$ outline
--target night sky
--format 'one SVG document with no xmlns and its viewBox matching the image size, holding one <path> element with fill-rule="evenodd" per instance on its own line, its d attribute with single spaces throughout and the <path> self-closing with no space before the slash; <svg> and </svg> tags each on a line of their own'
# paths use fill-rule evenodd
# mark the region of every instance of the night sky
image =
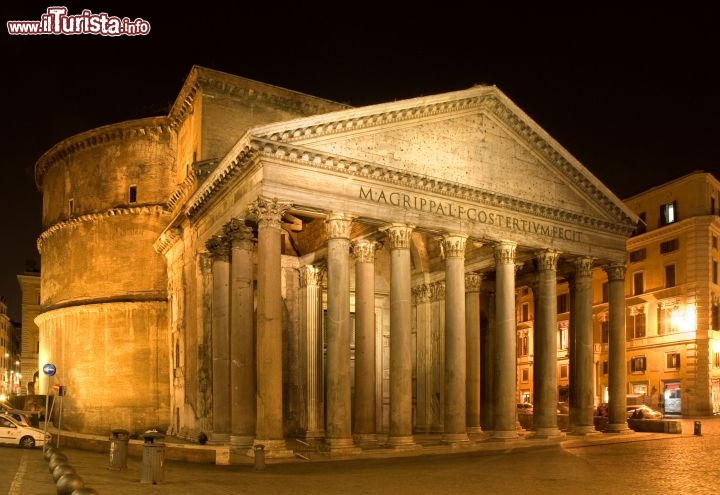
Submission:
<svg viewBox="0 0 720 495">
<path fill-rule="evenodd" d="M 62 5 L 74 16 L 84 9 L 132 20 L 142 18 L 151 25 L 149 35 L 108 37 L 90 34 L 26 36 L 9 35 L 5 26 L 1 38 L 3 112 L 1 140 L 3 159 L 0 186 L 0 294 L 7 299 L 11 319 L 20 321 L 18 274 L 25 271 L 27 261 L 40 262 L 35 242 L 41 231 L 41 197 L 33 179 L 36 159 L 61 140 L 95 127 L 132 119 L 166 114 L 193 65 L 199 65 L 355 106 L 465 89 L 475 84 L 494 84 L 622 199 L 695 170 L 707 170 L 720 178 L 720 84 L 718 78 L 720 55 L 720 25 L 710 5 L 693 9 L 689 3 L 671 4 L 664 10 L 655 2 L 635 11 L 606 2 L 571 9 L 519 4 L 504 8 L 477 2 L 472 8 L 451 2 L 437 2 L 422 8 L 416 1 L 403 8 L 387 2 L 338 3 L 324 10 L 321 3 L 296 2 L 284 7 L 282 2 L 238 2 L 232 7 L 196 2 L 194 11 L 161 9 L 150 2 L 88 2 L 84 4 L 24 2 L 0 7 L 3 21 L 40 20 L 49 6 Z"/>
</svg>

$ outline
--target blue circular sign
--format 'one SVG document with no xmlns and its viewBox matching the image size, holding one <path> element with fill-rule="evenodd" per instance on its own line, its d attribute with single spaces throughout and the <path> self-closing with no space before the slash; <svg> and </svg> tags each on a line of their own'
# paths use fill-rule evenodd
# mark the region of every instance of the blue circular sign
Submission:
<svg viewBox="0 0 720 495">
<path fill-rule="evenodd" d="M 56 368 L 54 364 L 48 363 L 43 366 L 43 373 L 48 376 L 54 376 L 56 372 Z"/>
</svg>

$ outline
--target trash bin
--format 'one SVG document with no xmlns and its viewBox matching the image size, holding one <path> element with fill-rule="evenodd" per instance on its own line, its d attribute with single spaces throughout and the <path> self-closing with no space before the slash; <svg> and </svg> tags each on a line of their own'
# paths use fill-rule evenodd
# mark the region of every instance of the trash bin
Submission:
<svg viewBox="0 0 720 495">
<path fill-rule="evenodd" d="M 264 450 L 265 446 L 261 444 L 256 444 L 254 447 L 254 470 L 263 470 L 265 467 L 265 455 Z"/>
<path fill-rule="evenodd" d="M 695 421 L 694 424 L 694 435 L 697 436 L 701 436 L 701 421 Z"/>
<path fill-rule="evenodd" d="M 143 450 L 143 459 L 141 483 L 149 483 L 156 484 L 163 481 L 164 477 L 164 452 L 165 446 L 163 440 L 165 436 L 157 431 L 149 431 L 143 434 L 144 441 Z"/>
<path fill-rule="evenodd" d="M 129 435 L 129 431 L 122 429 L 113 429 L 111 433 L 110 442 L 109 461 L 109 465 L 108 469 L 115 470 L 123 470 L 127 469 L 127 458 Z"/>
</svg>

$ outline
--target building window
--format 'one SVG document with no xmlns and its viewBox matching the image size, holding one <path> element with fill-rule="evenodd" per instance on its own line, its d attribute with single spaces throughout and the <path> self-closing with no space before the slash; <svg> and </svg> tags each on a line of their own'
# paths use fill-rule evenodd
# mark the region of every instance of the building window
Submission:
<svg viewBox="0 0 720 495">
<path fill-rule="evenodd" d="M 671 370 L 675 370 L 680 369 L 680 354 L 676 352 L 672 352 L 670 353 L 666 353 L 666 369 Z"/>
<path fill-rule="evenodd" d="M 637 356 L 632 358 L 631 359 L 631 372 L 636 373 L 644 373 L 646 368 L 646 356 Z"/>
<path fill-rule="evenodd" d="M 601 343 L 609 343 L 609 321 L 604 319 L 601 323 Z"/>
<path fill-rule="evenodd" d="M 711 242 L 713 250 L 718 248 L 718 237 L 714 235 L 713 234 Z"/>
<path fill-rule="evenodd" d="M 664 226 L 676 222 L 678 219 L 677 203 L 678 202 L 674 201 L 660 206 L 660 217 L 659 226 Z"/>
<path fill-rule="evenodd" d="M 604 375 L 608 375 L 609 368 L 608 361 L 603 361 L 602 364 L 602 374 Z"/>
<path fill-rule="evenodd" d="M 525 322 L 529 321 L 529 303 L 522 303 L 521 308 L 521 322 Z"/>
<path fill-rule="evenodd" d="M 521 381 L 522 383 L 526 383 L 529 382 L 529 369 L 527 368 L 522 368 L 521 373 Z"/>
<path fill-rule="evenodd" d="M 137 186 L 132 184 L 129 188 L 129 203 L 136 203 L 137 201 Z"/>
<path fill-rule="evenodd" d="M 673 318 L 673 313 L 677 313 L 678 308 L 672 305 L 663 306 L 662 304 L 658 306 L 658 335 L 663 335 L 672 333 L 676 333 L 679 331 L 678 324 L 678 318 Z"/>
<path fill-rule="evenodd" d="M 718 284 L 718 261 L 713 259 L 712 264 L 712 281 L 714 284 Z"/>
<path fill-rule="evenodd" d="M 668 288 L 676 286 L 675 273 L 675 264 L 665 265 L 665 287 Z"/>
<path fill-rule="evenodd" d="M 627 336 L 630 338 L 644 338 L 646 335 L 646 317 L 642 308 L 633 308 L 630 313 L 627 319 Z"/>
<path fill-rule="evenodd" d="M 69 199 L 68 208 L 68 212 L 69 216 L 73 216 L 74 214 L 74 199 L 70 198 L 72 199 Z"/>
<path fill-rule="evenodd" d="M 712 329 L 716 330 L 720 330 L 720 305 L 716 302 L 712 304 L 712 308 L 711 321 Z"/>
<path fill-rule="evenodd" d="M 558 332 L 558 342 L 560 350 L 568 350 L 568 327 L 565 325 L 560 325 Z"/>
<path fill-rule="evenodd" d="M 714 352 L 713 357 L 713 367 L 716 368 L 720 368 L 720 352 Z"/>
<path fill-rule="evenodd" d="M 646 259 L 646 248 L 642 248 L 634 251 L 629 252 L 629 259 L 631 263 L 633 263 L 641 261 Z"/>
<path fill-rule="evenodd" d="M 643 272 L 635 272 L 633 275 L 633 295 L 639 295 L 644 293 L 644 281 Z"/>
<path fill-rule="evenodd" d="M 609 299 L 609 291 L 608 287 L 609 287 L 607 282 L 602 283 L 602 301 L 603 303 L 607 303 Z"/>
<path fill-rule="evenodd" d="M 716 198 L 712 197 L 710 199 L 710 205 L 711 215 L 715 215 L 716 213 L 716 204 L 715 199 Z"/>
<path fill-rule="evenodd" d="M 563 379 L 567 379 L 568 377 L 568 366 L 563 364 L 563 365 L 560 366 L 560 378 Z"/>
<path fill-rule="evenodd" d="M 676 238 L 671 240 L 660 243 L 660 253 L 665 254 L 679 250 L 679 240 Z"/>
<path fill-rule="evenodd" d="M 519 357 L 527 356 L 529 351 L 529 340 L 527 332 L 523 332 L 518 334 L 518 340 L 517 351 Z"/>
<path fill-rule="evenodd" d="M 568 294 L 561 294 L 557 296 L 557 312 L 558 314 L 568 312 Z"/>
</svg>

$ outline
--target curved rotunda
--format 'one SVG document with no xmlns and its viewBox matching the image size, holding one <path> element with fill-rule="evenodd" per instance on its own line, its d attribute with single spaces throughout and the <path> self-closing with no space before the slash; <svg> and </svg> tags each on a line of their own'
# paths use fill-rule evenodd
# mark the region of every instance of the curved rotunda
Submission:
<svg viewBox="0 0 720 495">
<path fill-rule="evenodd" d="M 600 269 L 609 278 L 610 396 L 624 399 L 624 246 L 638 219 L 606 187 L 495 87 L 478 86 L 462 91 L 355 108 L 195 66 L 168 116 L 108 126 L 68 139 L 41 157 L 35 171 L 44 199 L 44 231 L 38 243 L 43 260 L 40 360 L 57 364 L 59 379 L 68 385 L 68 428 L 104 434 L 114 428 L 140 429 L 155 426 L 191 439 L 204 432 L 213 444 L 228 444 L 237 452 L 249 452 L 254 444 L 263 443 L 268 456 L 292 455 L 284 440 L 291 435 L 321 441 L 331 454 L 348 454 L 379 443 L 398 449 L 420 449 L 415 433 L 440 432 L 445 443 L 459 444 L 483 438 L 516 439 L 516 289 L 528 286 L 535 299 L 534 332 L 535 436 L 557 436 L 557 283 L 567 280 L 571 291 L 571 431 L 583 435 L 594 430 L 592 275 Z M 624 410 L 611 411 L 610 431 L 626 429 Z"/>
</svg>

